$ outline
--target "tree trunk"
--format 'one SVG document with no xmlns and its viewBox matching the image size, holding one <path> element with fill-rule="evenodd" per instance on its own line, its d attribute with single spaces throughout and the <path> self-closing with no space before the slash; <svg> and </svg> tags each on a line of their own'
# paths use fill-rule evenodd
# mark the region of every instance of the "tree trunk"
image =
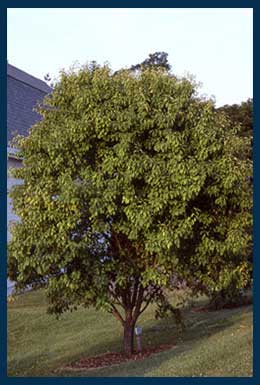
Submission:
<svg viewBox="0 0 260 385">
<path fill-rule="evenodd" d="M 133 354 L 134 348 L 134 324 L 133 320 L 126 320 L 124 326 L 124 351 L 127 356 L 131 356 Z"/>
</svg>

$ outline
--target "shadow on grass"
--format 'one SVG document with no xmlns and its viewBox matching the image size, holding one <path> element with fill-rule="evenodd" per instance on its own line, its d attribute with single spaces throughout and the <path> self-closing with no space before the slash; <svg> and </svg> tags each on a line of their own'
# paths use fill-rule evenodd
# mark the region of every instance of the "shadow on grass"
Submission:
<svg viewBox="0 0 260 385">
<path fill-rule="evenodd" d="M 198 312 L 186 311 L 185 317 L 187 326 L 186 331 L 181 334 L 177 333 L 173 318 L 164 319 L 159 321 L 147 321 L 143 323 L 144 330 L 143 341 L 143 348 L 152 347 L 162 344 L 171 344 L 176 346 L 172 348 L 151 356 L 143 361 L 134 361 L 132 360 L 122 364 L 104 368 L 87 370 L 69 370 L 64 368 L 60 368 L 49 376 L 106 377 L 115 377 L 124 375 L 129 376 L 134 372 L 133 376 L 138 376 L 142 377 L 149 373 L 150 369 L 155 370 L 161 366 L 163 362 L 167 361 L 173 357 L 176 357 L 183 353 L 187 353 L 210 337 L 227 329 L 235 325 L 237 321 L 237 316 L 239 317 L 244 314 L 252 311 L 252 306 L 246 306 L 241 308 L 199 313 Z M 121 351 L 122 340 L 116 337 L 109 347 L 114 346 L 114 351 Z M 96 344 L 95 351 L 107 352 L 107 344 Z M 85 356 L 90 356 L 89 350 Z M 77 358 L 71 360 L 70 362 L 77 360 Z"/>
</svg>

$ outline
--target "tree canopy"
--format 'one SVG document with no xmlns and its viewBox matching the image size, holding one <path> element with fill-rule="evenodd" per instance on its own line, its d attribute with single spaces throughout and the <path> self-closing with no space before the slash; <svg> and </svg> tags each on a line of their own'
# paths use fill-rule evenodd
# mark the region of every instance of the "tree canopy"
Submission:
<svg viewBox="0 0 260 385">
<path fill-rule="evenodd" d="M 155 52 L 151 54 L 142 62 L 135 65 L 133 65 L 129 68 L 133 71 L 137 71 L 144 70 L 148 68 L 157 69 L 163 69 L 169 72 L 171 70 L 171 66 L 169 62 L 168 61 L 168 53 L 167 53 L 163 51 L 161 52 Z"/>
<path fill-rule="evenodd" d="M 248 140 L 236 135 L 235 129 L 228 129 L 225 115 L 215 110 L 213 101 L 201 99 L 197 94 L 197 86 L 188 79 L 171 77 L 166 72 L 149 68 L 137 74 L 126 70 L 113 74 L 109 68 L 92 64 L 79 69 L 61 73 L 60 79 L 39 110 L 43 119 L 35 125 L 27 138 L 20 139 L 24 167 L 13 171 L 14 175 L 24 180 L 23 185 L 15 186 L 11 194 L 15 211 L 22 220 L 12 228 L 12 240 L 9 246 L 8 269 L 9 277 L 17 282 L 17 290 L 28 286 L 45 286 L 50 312 L 58 314 L 81 305 L 102 308 L 114 314 L 124 327 L 124 350 L 129 355 L 133 350 L 133 330 L 139 316 L 149 304 L 161 296 L 161 291 L 174 276 L 188 283 L 214 289 L 224 287 L 236 276 L 238 285 L 243 286 L 248 280 L 250 265 L 246 256 L 251 243 L 251 192 L 247 185 L 252 166 L 250 161 L 239 158 L 238 154 L 248 146 Z"/>
<path fill-rule="evenodd" d="M 246 156 L 252 160 L 253 158 L 253 99 L 249 98 L 249 99 L 239 104 L 225 105 L 218 108 L 218 111 L 224 112 L 230 121 L 231 126 L 240 126 L 238 134 L 239 136 L 243 136 L 251 139 L 251 147 L 249 148 L 249 152 L 245 154 L 241 154 L 241 156 Z"/>
<path fill-rule="evenodd" d="M 245 101 L 239 104 L 225 105 L 219 108 L 218 110 L 227 114 L 227 115 L 232 122 L 232 123 L 236 125 L 239 124 L 241 125 L 241 129 L 240 134 L 242 135 L 249 136 L 253 137 L 253 99 L 250 98 Z"/>
</svg>

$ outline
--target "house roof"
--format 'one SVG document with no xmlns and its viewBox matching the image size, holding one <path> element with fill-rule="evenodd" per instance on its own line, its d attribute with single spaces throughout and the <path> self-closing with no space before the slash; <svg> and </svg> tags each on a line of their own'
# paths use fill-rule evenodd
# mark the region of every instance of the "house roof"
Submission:
<svg viewBox="0 0 260 385">
<path fill-rule="evenodd" d="M 40 116 L 34 109 L 38 103 L 42 101 L 45 95 L 51 92 L 52 90 L 45 82 L 27 73 L 8 63 L 7 70 L 7 117 L 8 139 L 8 143 L 18 134 L 26 136 L 30 127 L 35 123 L 40 120 Z"/>
</svg>

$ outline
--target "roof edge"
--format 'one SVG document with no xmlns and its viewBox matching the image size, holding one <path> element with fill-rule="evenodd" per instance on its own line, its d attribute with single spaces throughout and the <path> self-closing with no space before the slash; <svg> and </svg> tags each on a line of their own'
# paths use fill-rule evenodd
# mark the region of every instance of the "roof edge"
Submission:
<svg viewBox="0 0 260 385">
<path fill-rule="evenodd" d="M 7 76 L 9 76 L 19 81 L 39 90 L 47 94 L 52 92 L 52 88 L 49 86 L 42 80 L 33 76 L 26 72 L 8 63 L 7 68 Z"/>
</svg>

